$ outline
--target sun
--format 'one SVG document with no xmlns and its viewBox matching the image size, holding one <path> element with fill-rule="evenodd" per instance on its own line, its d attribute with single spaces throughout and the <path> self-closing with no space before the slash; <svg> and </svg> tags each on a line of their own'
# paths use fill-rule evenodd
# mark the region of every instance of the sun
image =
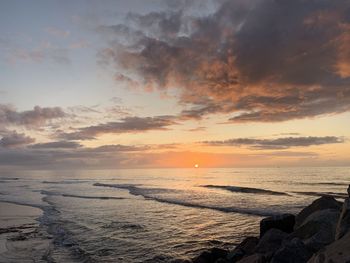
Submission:
<svg viewBox="0 0 350 263">
<path fill-rule="evenodd" d="M 194 168 L 199 168 L 199 166 L 200 165 L 196 164 L 195 163 Z"/>
</svg>

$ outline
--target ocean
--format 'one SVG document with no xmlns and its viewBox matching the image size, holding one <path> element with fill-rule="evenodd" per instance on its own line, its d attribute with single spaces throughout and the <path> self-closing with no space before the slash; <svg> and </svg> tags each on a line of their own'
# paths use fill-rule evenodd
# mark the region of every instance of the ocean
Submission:
<svg viewBox="0 0 350 263">
<path fill-rule="evenodd" d="M 326 194 L 341 198 L 345 197 L 346 189 L 350 182 L 350 167 L 309 167 L 307 168 L 282 168 L 168 169 L 143 169 L 64 171 L 21 171 L 9 173 L 0 172 L 0 201 L 23 204 L 41 208 L 44 212 L 40 220 L 41 226 L 53 237 L 48 257 L 54 262 L 170 262 L 176 259 L 192 258 L 204 250 L 213 247 L 231 248 L 247 236 L 258 235 L 260 219 L 267 216 L 282 213 L 296 213 L 319 196 Z"/>
</svg>

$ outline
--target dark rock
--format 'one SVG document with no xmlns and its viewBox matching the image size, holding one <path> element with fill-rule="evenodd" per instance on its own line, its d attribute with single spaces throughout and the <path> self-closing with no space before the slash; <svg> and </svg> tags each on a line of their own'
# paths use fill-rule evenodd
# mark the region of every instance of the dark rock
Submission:
<svg viewBox="0 0 350 263">
<path fill-rule="evenodd" d="M 335 240 L 335 233 L 336 227 L 340 213 L 339 211 L 332 209 L 327 209 L 325 210 L 321 210 L 312 214 L 304 221 L 302 225 L 293 232 L 289 237 L 289 239 L 296 237 L 300 238 L 309 249 L 313 251 L 317 251 L 321 248 L 329 244 Z"/>
<path fill-rule="evenodd" d="M 306 207 L 296 216 L 295 229 L 299 227 L 304 223 L 305 219 L 313 213 L 319 211 L 329 209 L 340 210 L 341 208 L 341 203 L 336 200 L 335 198 L 328 196 L 323 196 L 320 198 L 316 199 L 313 203 Z"/>
<path fill-rule="evenodd" d="M 209 263 L 213 262 L 211 260 L 211 255 L 209 251 L 205 251 L 203 252 L 198 256 L 191 261 L 194 263 Z"/>
<path fill-rule="evenodd" d="M 267 257 L 269 257 L 273 255 L 275 251 L 277 251 L 281 246 L 283 239 L 285 239 L 288 235 L 288 234 L 278 229 L 270 229 L 269 231 L 265 233 L 263 237 L 260 240 L 256 248 L 255 252 L 263 254 Z"/>
<path fill-rule="evenodd" d="M 237 261 L 240 263 L 263 263 L 267 262 L 267 261 L 264 256 L 265 255 L 259 254 L 255 254 L 251 255 L 242 259 L 243 260 Z"/>
<path fill-rule="evenodd" d="M 239 249 L 234 249 L 233 251 L 229 252 L 229 254 L 227 256 L 227 260 L 230 262 L 236 262 L 241 259 L 246 255 L 243 250 Z"/>
<path fill-rule="evenodd" d="M 172 263 L 190 263 L 193 262 L 187 259 L 175 259 L 170 262 Z"/>
<path fill-rule="evenodd" d="M 350 184 L 347 189 L 348 196 L 350 199 Z"/>
<path fill-rule="evenodd" d="M 307 248 L 301 240 L 297 238 L 295 238 L 288 242 L 284 242 L 282 247 L 280 249 L 276 251 L 271 261 L 271 263 L 304 263 L 308 261 L 311 257 L 312 256 L 312 252 L 307 249 Z"/>
<path fill-rule="evenodd" d="M 337 240 L 344 236 L 346 233 L 350 231 L 350 199 L 348 198 L 346 198 L 343 205 L 342 209 L 337 226 L 336 231 L 335 239 Z"/>
<path fill-rule="evenodd" d="M 277 215 L 265 218 L 260 222 L 260 237 L 261 237 L 269 230 L 273 228 L 278 229 L 284 232 L 289 233 L 293 232 L 294 227 L 295 223 L 295 216 L 291 214 L 284 214 L 280 215 Z"/>
<path fill-rule="evenodd" d="M 228 252 L 227 258 L 230 262 L 239 260 L 240 259 L 244 256 L 253 254 L 257 245 L 259 241 L 260 240 L 256 237 L 247 237 L 232 251 L 229 254 Z"/>
<path fill-rule="evenodd" d="M 350 233 L 348 233 L 340 239 L 327 246 L 322 249 L 309 260 L 308 263 L 321 263 L 325 262 L 330 263 L 346 263 L 350 262 Z"/>
<path fill-rule="evenodd" d="M 213 248 L 209 251 L 206 251 L 202 252 L 199 256 L 192 260 L 193 262 L 194 263 L 215 263 L 218 259 L 222 258 L 224 259 L 227 257 L 228 251 L 220 248 Z"/>
<path fill-rule="evenodd" d="M 213 258 L 217 259 L 220 258 L 226 258 L 226 257 L 228 253 L 228 251 L 223 249 L 214 247 L 215 248 L 212 248 L 210 252 L 211 252 Z"/>
</svg>

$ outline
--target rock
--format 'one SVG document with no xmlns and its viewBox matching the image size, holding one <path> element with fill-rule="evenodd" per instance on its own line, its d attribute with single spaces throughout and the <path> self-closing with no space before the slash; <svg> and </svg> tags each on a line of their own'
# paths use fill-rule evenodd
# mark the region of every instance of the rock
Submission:
<svg viewBox="0 0 350 263">
<path fill-rule="evenodd" d="M 347 189 L 348 196 L 350 199 L 350 184 Z"/>
<path fill-rule="evenodd" d="M 260 238 L 269 230 L 273 228 L 278 229 L 284 232 L 289 233 L 293 232 L 294 227 L 295 223 L 295 216 L 291 214 L 281 214 L 283 215 L 278 215 L 265 218 L 260 222 Z"/>
<path fill-rule="evenodd" d="M 212 257 L 216 259 L 221 258 L 226 258 L 228 253 L 228 251 L 220 248 L 214 248 L 216 247 L 212 248 L 210 252 L 211 252 Z"/>
<path fill-rule="evenodd" d="M 225 250 L 220 248 L 213 248 L 209 251 L 206 251 L 202 252 L 199 256 L 192 260 L 193 263 L 215 263 L 217 260 L 221 258 L 225 259 L 227 257 L 228 251 Z"/>
<path fill-rule="evenodd" d="M 285 239 L 288 235 L 288 234 L 278 229 L 270 229 L 269 231 L 265 233 L 263 237 L 260 240 L 255 250 L 255 252 L 263 254 L 268 258 L 274 254 L 274 252 L 278 250 L 281 246 L 283 239 Z"/>
<path fill-rule="evenodd" d="M 245 254 L 242 250 L 238 249 L 235 249 L 227 255 L 227 260 L 230 262 L 236 262 L 241 259 L 245 256 Z"/>
<path fill-rule="evenodd" d="M 247 237 L 232 251 L 228 253 L 227 258 L 230 262 L 234 262 L 244 257 L 244 256 L 253 254 L 257 245 L 259 241 L 260 240 L 256 237 Z"/>
<path fill-rule="evenodd" d="M 252 255 L 251 255 L 242 259 L 243 260 L 237 261 L 240 263 L 263 263 L 267 262 L 264 256 L 265 255 L 259 254 L 254 254 Z"/>
<path fill-rule="evenodd" d="M 287 238 L 290 239 L 296 237 L 300 238 L 309 249 L 313 251 L 317 251 L 321 248 L 329 244 L 335 240 L 335 233 L 336 227 L 340 213 L 339 211 L 332 209 L 327 209 L 315 212 L 308 217 L 299 228 L 298 228 Z"/>
<path fill-rule="evenodd" d="M 312 256 L 312 252 L 307 249 L 307 248 L 302 241 L 298 238 L 295 238 L 288 242 L 284 242 L 283 246 L 280 249 L 276 251 L 271 261 L 271 263 L 304 263 L 308 261 L 311 257 Z"/>
<path fill-rule="evenodd" d="M 295 229 L 301 226 L 306 218 L 315 212 L 328 209 L 340 210 L 341 208 L 341 203 L 336 200 L 332 197 L 328 196 L 323 196 L 320 198 L 316 199 L 313 203 L 306 207 L 296 216 Z"/>
<path fill-rule="evenodd" d="M 343 263 L 350 262 L 350 233 L 347 233 L 345 236 L 322 249 L 309 260 L 308 263 L 324 263 L 322 262 L 329 263 Z"/>
<path fill-rule="evenodd" d="M 336 230 L 335 240 L 337 240 L 344 236 L 350 229 L 350 199 L 348 198 L 346 198 L 343 204 L 342 210 L 340 215 Z M 349 187 L 348 190 L 349 192 Z"/>
<path fill-rule="evenodd" d="M 193 262 L 187 259 L 175 259 L 170 262 L 172 263 L 190 263 Z"/>
<path fill-rule="evenodd" d="M 211 255 L 209 251 L 205 251 L 203 252 L 198 256 L 191 261 L 194 263 L 209 263 L 213 262 L 211 260 Z"/>
</svg>

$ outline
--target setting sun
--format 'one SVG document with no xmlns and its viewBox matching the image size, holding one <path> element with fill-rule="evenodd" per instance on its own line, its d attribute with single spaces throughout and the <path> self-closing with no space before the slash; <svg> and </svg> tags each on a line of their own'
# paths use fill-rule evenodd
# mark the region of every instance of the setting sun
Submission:
<svg viewBox="0 0 350 263">
<path fill-rule="evenodd" d="M 199 165 L 197 164 L 194 165 L 195 168 L 199 168 Z"/>
</svg>

